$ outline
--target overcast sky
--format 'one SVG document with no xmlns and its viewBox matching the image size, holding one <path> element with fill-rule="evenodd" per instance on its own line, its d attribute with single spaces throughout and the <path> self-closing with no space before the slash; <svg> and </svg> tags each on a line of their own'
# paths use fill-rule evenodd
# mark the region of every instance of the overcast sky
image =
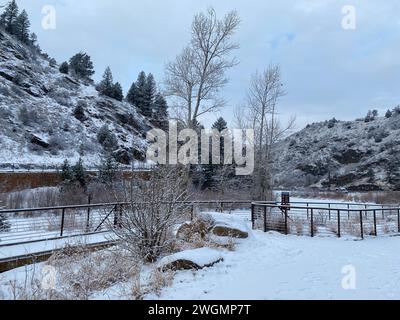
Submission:
<svg viewBox="0 0 400 320">
<path fill-rule="evenodd" d="M 106 66 L 111 66 L 115 80 L 121 81 L 125 92 L 141 70 L 153 73 L 162 86 L 164 64 L 178 54 L 189 40 L 191 22 L 194 14 L 212 5 L 220 16 L 233 9 L 237 9 L 242 21 L 240 28 L 235 37 L 241 48 L 235 53 L 241 63 L 229 72 L 230 81 L 223 93 L 228 103 L 222 115 L 231 121 L 234 108 L 244 100 L 250 77 L 255 70 L 262 70 L 271 63 L 279 63 L 282 69 L 283 79 L 288 95 L 281 100 L 280 107 L 283 120 L 292 115 L 297 115 L 297 128 L 301 129 L 308 123 L 333 118 L 348 120 L 363 116 L 370 109 L 375 108 L 383 111 L 400 103 L 400 6 L 398 0 L 339 1 L 331 0 L 213 0 L 204 1 L 174 0 L 33 0 L 17 0 L 20 7 L 27 10 L 32 22 L 32 30 L 37 33 L 41 47 L 60 62 L 68 59 L 81 49 L 91 55 L 96 69 L 96 80 L 100 78 Z M 44 5 L 54 5 L 57 13 L 57 30 L 44 30 L 41 26 L 42 15 L 41 10 Z M 356 8 L 357 22 L 355 31 L 342 29 L 342 7 L 349 4 Z M 217 117 L 213 116 L 206 123 Z"/>
</svg>

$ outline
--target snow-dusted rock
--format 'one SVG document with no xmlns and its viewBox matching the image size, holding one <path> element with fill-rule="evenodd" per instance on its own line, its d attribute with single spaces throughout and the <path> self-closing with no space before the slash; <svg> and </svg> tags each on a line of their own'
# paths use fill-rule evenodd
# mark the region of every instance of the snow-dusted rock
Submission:
<svg viewBox="0 0 400 320">
<path fill-rule="evenodd" d="M 234 227 L 227 224 L 220 224 L 222 223 L 215 225 L 212 230 L 212 233 L 217 236 L 222 237 L 227 237 L 243 239 L 248 238 L 249 235 L 247 231 L 236 226 Z"/>
<path fill-rule="evenodd" d="M 159 264 L 159 268 L 163 270 L 178 270 L 201 269 L 212 266 L 217 263 L 223 261 L 223 256 L 221 252 L 217 250 L 209 248 L 199 248 L 201 249 L 189 250 L 180 252 L 166 257 L 160 260 Z"/>
</svg>

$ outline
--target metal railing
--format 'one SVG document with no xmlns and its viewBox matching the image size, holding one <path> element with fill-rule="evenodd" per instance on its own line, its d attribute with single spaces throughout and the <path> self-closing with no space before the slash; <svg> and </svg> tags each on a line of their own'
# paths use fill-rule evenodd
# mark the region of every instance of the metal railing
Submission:
<svg viewBox="0 0 400 320">
<path fill-rule="evenodd" d="M 295 202 L 288 205 L 281 205 L 275 202 L 252 202 L 251 216 L 253 229 L 261 229 L 265 232 L 272 231 L 276 231 L 285 234 L 307 235 L 312 237 L 317 236 L 354 236 L 362 239 L 366 236 L 376 236 L 386 234 L 400 233 L 400 206 L 396 205 L 385 205 L 350 203 Z"/>
<path fill-rule="evenodd" d="M 0 247 L 61 239 L 80 236 L 85 236 L 109 232 L 120 224 L 121 217 L 129 202 L 118 202 L 116 203 L 86 204 L 82 205 L 62 206 L 40 208 L 10 209 L 0 210 L 0 216 L 5 217 L 5 224 L 0 225 Z M 195 211 L 209 210 L 228 213 L 238 208 L 245 208 L 249 211 L 251 201 L 186 201 L 182 203 L 187 205 L 190 219 L 193 219 Z"/>
</svg>

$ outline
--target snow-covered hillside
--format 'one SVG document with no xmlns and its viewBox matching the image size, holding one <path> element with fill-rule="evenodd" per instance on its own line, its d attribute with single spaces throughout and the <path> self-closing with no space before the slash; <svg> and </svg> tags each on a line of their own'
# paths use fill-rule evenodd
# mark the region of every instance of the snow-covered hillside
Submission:
<svg viewBox="0 0 400 320">
<path fill-rule="evenodd" d="M 277 185 L 284 187 L 308 187 L 312 186 L 338 188 L 345 187 L 355 191 L 385 190 L 392 189 L 398 190 L 400 186 L 400 177 L 398 169 L 400 165 L 400 115 L 395 111 L 390 118 L 378 117 L 371 121 L 367 122 L 363 119 L 352 121 L 337 121 L 333 120 L 310 125 L 301 131 L 280 142 L 277 148 L 275 163 L 275 174 Z"/>
<path fill-rule="evenodd" d="M 143 138 L 150 125 L 146 119 L 138 113 L 132 105 L 109 98 L 100 96 L 92 84 L 88 85 L 70 76 L 59 72 L 59 67 L 43 56 L 35 53 L 29 48 L 0 31 L 0 164 L 3 169 L 13 165 L 46 165 L 51 166 L 60 165 L 66 158 L 74 162 L 83 152 L 85 164 L 90 165 L 97 165 L 103 149 L 97 140 L 97 133 L 104 124 L 117 136 L 119 148 L 116 152 L 117 159 L 122 163 L 126 163 L 135 158 L 140 159 L 144 153 L 146 144 Z M 84 106 L 85 120 L 78 120 L 73 113 L 78 103 Z"/>
</svg>

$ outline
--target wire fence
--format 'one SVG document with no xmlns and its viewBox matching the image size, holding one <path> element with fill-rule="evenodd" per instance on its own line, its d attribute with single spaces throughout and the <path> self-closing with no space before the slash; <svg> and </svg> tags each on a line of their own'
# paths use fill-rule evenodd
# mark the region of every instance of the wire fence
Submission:
<svg viewBox="0 0 400 320">
<path fill-rule="evenodd" d="M 130 203 L 105 203 L 101 204 L 89 204 L 70 206 L 63 206 L 43 208 L 0 210 L 0 248 L 6 246 L 52 240 L 110 232 L 114 227 L 119 227 L 124 213 Z M 188 210 L 188 218 L 193 220 L 196 213 L 204 211 L 214 211 L 228 214 L 235 210 L 243 209 L 243 214 L 249 217 L 250 201 L 189 201 L 185 203 Z"/>
<path fill-rule="evenodd" d="M 313 237 L 318 236 L 352 236 L 364 239 L 365 236 L 377 236 L 387 234 L 400 233 L 400 207 L 397 205 L 392 205 L 386 206 L 371 204 L 337 203 L 315 203 L 299 202 L 288 205 L 283 205 L 270 202 L 252 202 L 251 216 L 253 228 L 263 230 L 264 232 L 273 231 L 279 232 L 285 234 L 305 235 Z"/>
</svg>

